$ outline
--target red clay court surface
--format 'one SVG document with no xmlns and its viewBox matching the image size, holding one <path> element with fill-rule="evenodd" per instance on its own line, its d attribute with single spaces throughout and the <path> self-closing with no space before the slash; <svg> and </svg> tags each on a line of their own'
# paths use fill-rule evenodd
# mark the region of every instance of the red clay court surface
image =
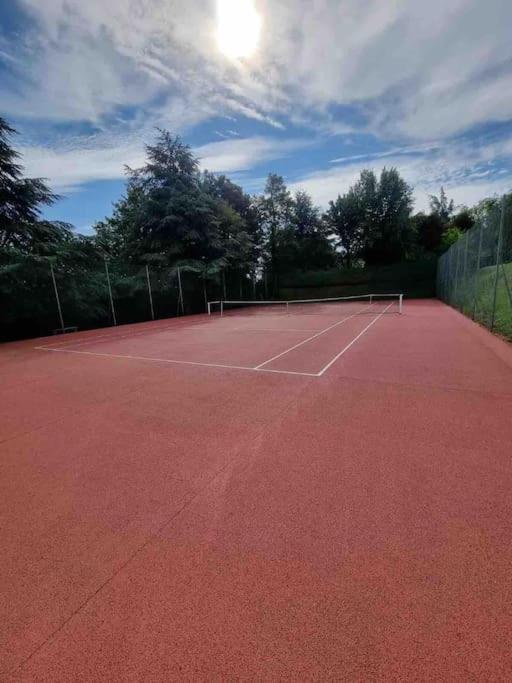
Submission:
<svg viewBox="0 0 512 683">
<path fill-rule="evenodd" d="M 2 549 L 0 637 L 2 681 L 328 680 L 512 681 L 512 348 L 436 300 L 405 303 L 404 315 L 355 316 L 337 324 L 339 318 L 311 315 L 223 317 L 198 316 L 3 345 L 0 350 L 1 403 L 0 494 Z"/>
</svg>

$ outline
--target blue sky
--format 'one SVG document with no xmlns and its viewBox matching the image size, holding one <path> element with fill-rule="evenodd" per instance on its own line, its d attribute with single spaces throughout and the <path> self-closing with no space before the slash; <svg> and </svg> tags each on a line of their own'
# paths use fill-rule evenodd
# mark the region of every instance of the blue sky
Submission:
<svg viewBox="0 0 512 683">
<path fill-rule="evenodd" d="M 45 177 L 62 198 L 46 215 L 73 223 L 82 233 L 111 212 L 112 203 L 123 194 L 125 165 L 136 167 L 144 162 L 144 145 L 154 139 L 156 126 L 180 135 L 195 150 L 204 168 L 228 174 L 250 192 L 260 191 L 268 172 L 282 173 L 292 189 L 306 188 L 321 207 L 349 188 L 363 168 L 397 167 L 414 188 L 417 211 L 427 208 L 429 194 L 443 186 L 459 205 L 512 189 L 512 3 L 508 0 L 430 0 L 366 0 L 108 0 L 13 0 L 0 4 L 0 113 L 20 132 L 15 141 L 28 175 Z M 219 7 L 228 23 L 219 29 Z M 235 52 L 250 47 L 244 56 Z"/>
</svg>

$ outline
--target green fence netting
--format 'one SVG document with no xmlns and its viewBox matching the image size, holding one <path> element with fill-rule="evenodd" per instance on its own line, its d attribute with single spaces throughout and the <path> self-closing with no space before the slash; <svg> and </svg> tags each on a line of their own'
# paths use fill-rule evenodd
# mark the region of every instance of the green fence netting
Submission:
<svg viewBox="0 0 512 683">
<path fill-rule="evenodd" d="M 438 264 L 437 279 L 437 293 L 439 298 L 488 328 L 505 337 L 512 340 L 512 197 L 508 194 L 502 201 L 489 207 L 486 213 L 480 217 L 475 226 L 469 230 L 440 257 Z"/>
<path fill-rule="evenodd" d="M 206 300 L 220 298 L 223 290 L 223 277 L 221 272 L 210 273 L 187 265 L 170 267 L 142 264 L 133 264 L 110 259 L 79 258 L 74 254 L 68 259 L 64 257 L 2 257 L 0 264 L 0 337 L 2 341 L 48 335 L 70 328 L 89 329 L 206 312 Z"/>
</svg>

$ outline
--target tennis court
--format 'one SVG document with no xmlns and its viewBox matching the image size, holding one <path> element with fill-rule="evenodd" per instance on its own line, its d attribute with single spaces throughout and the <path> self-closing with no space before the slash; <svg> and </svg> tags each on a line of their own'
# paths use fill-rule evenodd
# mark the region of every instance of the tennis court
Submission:
<svg viewBox="0 0 512 683">
<path fill-rule="evenodd" d="M 402 312 L 402 294 L 345 297 L 318 300 L 275 302 L 246 301 L 212 302 L 208 304 L 209 316 L 141 326 L 125 331 L 114 331 L 104 334 L 73 335 L 73 339 L 37 346 L 37 350 L 142 360 L 165 363 L 189 364 L 249 371 L 321 376 L 384 315 Z"/>
<path fill-rule="evenodd" d="M 511 629 L 512 501 L 512 351 L 512 347 L 437 300 L 405 300 L 397 294 L 296 302 L 210 302 L 208 314 L 4 344 L 1 351 L 0 503 L 3 553 L 0 659 L 4 680 L 509 680 L 512 667 L 508 635 Z"/>
</svg>

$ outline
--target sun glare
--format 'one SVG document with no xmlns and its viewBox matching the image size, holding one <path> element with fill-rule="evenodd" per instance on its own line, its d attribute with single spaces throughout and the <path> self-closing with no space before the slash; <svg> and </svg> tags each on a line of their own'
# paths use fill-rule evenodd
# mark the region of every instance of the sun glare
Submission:
<svg viewBox="0 0 512 683">
<path fill-rule="evenodd" d="M 226 56 L 234 59 L 248 57 L 256 50 L 259 39 L 262 21 L 254 5 L 254 0 L 217 0 L 217 39 L 219 48 Z"/>
</svg>

